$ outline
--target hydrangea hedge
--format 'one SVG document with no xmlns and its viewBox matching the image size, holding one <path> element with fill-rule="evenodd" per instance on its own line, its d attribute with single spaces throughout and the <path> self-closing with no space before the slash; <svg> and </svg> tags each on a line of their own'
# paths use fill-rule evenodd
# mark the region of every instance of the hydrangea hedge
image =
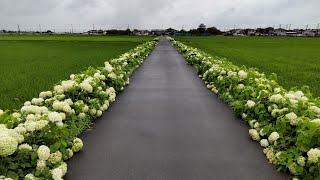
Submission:
<svg viewBox="0 0 320 180">
<path fill-rule="evenodd" d="M 289 91 L 280 86 L 277 82 L 276 75 L 272 73 L 269 77 L 253 68 L 242 67 L 236 66 L 225 59 L 217 57 L 213 57 L 195 48 L 189 47 L 171 38 L 168 38 L 187 60 L 187 62 L 196 68 L 200 77 L 204 80 L 208 88 L 218 95 L 223 100 L 227 102 L 236 113 L 249 123 L 250 127 L 249 133 L 253 140 L 258 141 L 264 149 L 263 151 L 270 162 L 278 167 L 278 171 L 289 172 L 297 179 L 320 179 L 320 99 L 313 97 L 306 86 L 299 90 L 294 88 Z"/>
<path fill-rule="evenodd" d="M 125 85 L 129 84 L 129 78 L 133 71 L 138 67 L 154 48 L 158 40 L 158 38 L 153 41 L 147 42 L 124 54 L 118 58 L 105 62 L 105 67 L 94 68 L 90 67 L 85 71 L 79 74 L 75 74 L 71 75 L 69 80 L 66 80 L 56 85 L 52 91 L 40 92 L 39 97 L 24 103 L 24 106 L 19 110 L 0 110 L 0 180 L 20 179 L 31 180 L 52 179 L 57 180 L 61 179 L 67 173 L 67 165 L 64 161 L 70 158 L 83 147 L 82 140 L 76 137 L 91 125 L 93 120 L 102 115 L 102 112 L 108 109 L 110 103 L 114 102 L 117 93 L 123 90 Z"/>
</svg>

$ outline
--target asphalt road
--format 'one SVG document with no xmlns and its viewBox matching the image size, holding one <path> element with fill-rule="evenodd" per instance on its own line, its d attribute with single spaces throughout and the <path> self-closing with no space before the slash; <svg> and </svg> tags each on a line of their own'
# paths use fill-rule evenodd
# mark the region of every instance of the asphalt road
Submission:
<svg viewBox="0 0 320 180">
<path fill-rule="evenodd" d="M 252 141 L 248 134 L 249 127 L 241 120 L 235 117 L 235 113 L 224 103 L 219 100 L 216 95 L 207 89 L 192 67 L 188 65 L 184 59 L 167 40 L 163 39 L 144 63 L 132 76 L 130 85 L 118 96 L 116 101 L 102 117 L 96 121 L 93 129 L 81 135 L 85 145 L 82 152 L 78 153 L 68 161 L 68 172 L 66 176 L 66 180 L 209 180 L 215 179 L 220 180 L 273 180 L 288 179 L 289 175 L 277 173 L 275 167 L 269 164 L 258 143 Z"/>
</svg>

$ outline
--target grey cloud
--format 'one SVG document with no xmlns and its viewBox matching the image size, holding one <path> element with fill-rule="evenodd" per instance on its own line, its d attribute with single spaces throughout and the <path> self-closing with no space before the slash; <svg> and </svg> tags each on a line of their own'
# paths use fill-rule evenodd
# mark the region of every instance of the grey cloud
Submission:
<svg viewBox="0 0 320 180">
<path fill-rule="evenodd" d="M 74 24 L 78 30 L 91 28 L 92 24 L 102 28 L 126 28 L 128 24 L 133 28 L 163 28 L 171 27 L 179 29 L 183 26 L 187 29 L 193 28 L 202 22 L 210 26 L 216 25 L 221 28 L 233 26 L 235 24 L 239 26 L 251 26 L 280 24 L 294 24 L 299 25 L 308 24 L 317 24 L 320 20 L 320 13 L 317 8 L 320 7 L 320 0 L 314 0 L 303 1 L 299 0 L 263 0 L 261 1 L 253 0 L 159 0 L 155 1 L 149 0 L 50 0 L 0 0 L 0 28 L 12 25 L 16 26 L 17 23 L 22 23 L 26 25 L 39 24 L 47 24 L 49 29 L 53 25 L 62 27 Z"/>
</svg>

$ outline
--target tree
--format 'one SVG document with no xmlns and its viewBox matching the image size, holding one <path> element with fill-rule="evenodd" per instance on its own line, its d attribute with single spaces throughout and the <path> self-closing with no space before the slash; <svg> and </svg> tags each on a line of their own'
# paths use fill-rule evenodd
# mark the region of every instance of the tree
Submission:
<svg viewBox="0 0 320 180">
<path fill-rule="evenodd" d="M 221 35 L 222 33 L 220 30 L 213 26 L 214 27 L 211 27 L 207 28 L 206 32 L 210 35 Z"/>
<path fill-rule="evenodd" d="M 129 28 L 125 31 L 127 35 L 131 35 L 132 33 L 130 29 Z"/>
<path fill-rule="evenodd" d="M 206 25 L 202 23 L 201 23 L 198 28 L 199 29 L 197 29 L 200 34 L 201 34 L 205 33 L 206 29 Z"/>
</svg>

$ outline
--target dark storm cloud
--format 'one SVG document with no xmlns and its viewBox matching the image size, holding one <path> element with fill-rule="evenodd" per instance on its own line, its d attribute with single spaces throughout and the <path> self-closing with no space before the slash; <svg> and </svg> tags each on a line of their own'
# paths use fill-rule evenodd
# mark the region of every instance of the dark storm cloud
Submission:
<svg viewBox="0 0 320 180">
<path fill-rule="evenodd" d="M 62 27 L 72 24 L 78 29 L 91 28 L 92 24 L 96 24 L 97 28 L 126 28 L 129 24 L 131 28 L 154 28 L 169 27 L 180 28 L 185 27 L 186 29 L 194 27 L 202 22 L 210 26 L 215 25 L 219 27 L 250 26 L 289 24 L 301 25 L 310 24 L 316 25 L 320 20 L 320 14 L 318 10 L 320 6 L 320 0 L 314 0 L 303 1 L 299 0 L 264 0 L 260 1 L 254 0 L 161 0 L 154 1 L 150 0 L 51 0 L 0 0 L 0 28 L 11 25 L 24 24 L 25 26 L 37 24 L 47 24 L 49 28 L 54 26 L 58 28 L 58 24 Z"/>
</svg>

